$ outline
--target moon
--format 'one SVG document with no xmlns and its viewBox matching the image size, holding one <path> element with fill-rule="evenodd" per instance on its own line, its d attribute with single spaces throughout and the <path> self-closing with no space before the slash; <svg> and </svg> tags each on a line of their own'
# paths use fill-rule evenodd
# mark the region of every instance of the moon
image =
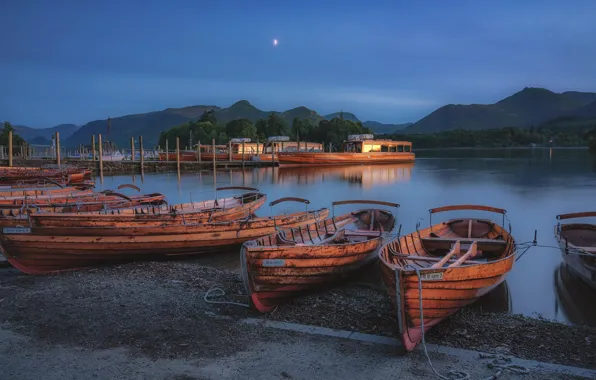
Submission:
<svg viewBox="0 0 596 380">
<path fill-rule="evenodd" d="M 273 39 L 273 46 L 277 46 L 278 44 L 278 40 L 277 39 Z"/>
</svg>

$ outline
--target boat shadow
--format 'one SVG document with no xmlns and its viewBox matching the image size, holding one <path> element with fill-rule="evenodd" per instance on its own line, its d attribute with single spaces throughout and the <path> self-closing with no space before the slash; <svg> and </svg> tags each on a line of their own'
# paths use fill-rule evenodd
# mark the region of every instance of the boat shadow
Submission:
<svg viewBox="0 0 596 380">
<path fill-rule="evenodd" d="M 555 310 L 555 315 L 558 315 L 559 310 L 563 313 L 567 320 L 574 324 L 581 324 L 589 326 L 596 326 L 596 304 L 590 302 L 596 295 L 596 291 L 586 284 L 576 275 L 575 275 L 567 264 L 563 262 L 554 270 L 554 283 L 556 299 Z"/>
</svg>

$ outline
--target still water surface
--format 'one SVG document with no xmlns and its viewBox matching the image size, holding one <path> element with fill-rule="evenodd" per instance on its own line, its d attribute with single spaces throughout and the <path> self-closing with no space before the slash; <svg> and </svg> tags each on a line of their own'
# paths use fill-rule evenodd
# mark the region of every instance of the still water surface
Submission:
<svg viewBox="0 0 596 380">
<path fill-rule="evenodd" d="M 553 232 L 556 214 L 596 209 L 596 170 L 592 165 L 586 150 L 568 149 L 533 149 L 420 151 L 414 164 L 307 168 L 265 168 L 240 171 L 217 171 L 217 186 L 238 185 L 257 187 L 268 196 L 269 201 L 288 196 L 304 197 L 311 201 L 310 208 L 329 207 L 332 201 L 346 199 L 370 199 L 390 201 L 402 204 L 396 213 L 403 234 L 414 230 L 417 222 L 424 226 L 429 224 L 428 208 L 451 204 L 484 204 L 507 209 L 513 235 L 518 243 L 530 241 L 534 238 L 534 230 L 538 230 L 538 244 L 546 246 L 556 246 Z M 533 247 L 514 266 L 507 278 L 507 284 L 498 295 L 512 312 L 577 323 L 596 324 L 596 306 L 591 306 L 595 294 L 563 267 L 559 249 Z M 123 183 L 134 183 L 145 192 L 163 192 L 170 203 L 186 202 L 214 198 L 213 176 L 211 172 L 183 173 L 178 181 L 177 173 L 114 176 L 105 176 L 102 189 L 113 189 Z M 285 203 L 271 209 L 265 205 L 258 211 L 260 216 L 302 209 L 304 205 Z M 227 257 L 216 259 L 228 268 L 239 268 L 236 252 Z M 455 213 L 434 214 L 433 223 L 463 214 Z M 479 216 L 501 221 L 501 216 L 474 211 Z M 358 206 L 341 206 L 336 213 L 346 212 Z"/>
</svg>

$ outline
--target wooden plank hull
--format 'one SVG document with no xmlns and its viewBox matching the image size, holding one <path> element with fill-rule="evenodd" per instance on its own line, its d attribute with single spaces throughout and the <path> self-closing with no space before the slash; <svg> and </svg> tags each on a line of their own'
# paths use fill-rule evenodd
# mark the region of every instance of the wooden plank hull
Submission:
<svg viewBox="0 0 596 380">
<path fill-rule="evenodd" d="M 14 267 L 26 273 L 37 274 L 91 267 L 118 262 L 126 262 L 136 260 L 151 260 L 216 252 L 228 251 L 246 241 L 270 234 L 280 227 L 300 226 L 328 216 L 329 209 L 318 210 L 276 217 L 258 218 L 241 221 L 155 227 L 97 227 L 93 228 L 79 227 L 34 227 L 29 230 L 4 230 L 0 237 L 0 243 L 3 253 Z"/>
<path fill-rule="evenodd" d="M 491 291 L 504 281 L 507 274 L 513 267 L 515 256 L 515 243 L 507 231 L 496 224 L 483 240 L 498 239 L 503 250 L 486 261 L 473 260 L 467 263 L 459 264 L 448 261 L 443 265 L 435 267 L 420 265 L 424 263 L 435 263 L 446 256 L 433 257 L 427 250 L 423 240 L 432 233 L 440 237 L 453 238 L 455 233 L 447 228 L 444 223 L 396 239 L 384 246 L 380 253 L 382 278 L 397 315 L 400 338 L 407 352 L 413 350 L 420 341 L 423 333 L 421 315 L 421 306 L 423 311 L 424 333 L 433 326 Z M 487 241 L 482 247 L 488 252 L 495 248 Z M 418 274 L 414 268 L 417 268 L 421 276 L 421 282 L 418 278 Z M 422 289 L 422 304 L 420 300 L 420 285 Z M 459 237 L 463 242 L 466 237 Z"/>
<path fill-rule="evenodd" d="M 578 277 L 585 283 L 596 291 L 596 246 L 588 247 L 579 247 L 589 251 L 579 250 L 577 245 L 573 244 L 573 240 L 566 242 L 563 235 L 575 230 L 580 234 L 584 236 L 584 239 L 591 239 L 590 235 L 596 235 L 596 225 L 590 224 L 571 223 L 562 225 L 563 232 L 558 228 L 555 235 L 561 250 L 561 254 L 564 261 L 568 266 L 569 270 Z"/>
<path fill-rule="evenodd" d="M 361 153 L 305 152 L 280 152 L 278 155 L 279 164 L 284 166 L 315 165 L 338 165 L 361 164 L 388 164 L 414 162 L 415 158 L 415 153 L 397 152 L 379 152 Z"/>
<path fill-rule="evenodd" d="M 240 257 L 244 282 L 253 307 L 261 312 L 267 312 L 276 308 L 281 302 L 308 292 L 335 284 L 344 280 L 365 266 L 376 260 L 383 241 L 383 236 L 380 232 L 367 227 L 363 232 L 359 227 L 354 231 L 346 231 L 346 226 L 359 222 L 358 215 L 363 216 L 362 212 L 346 214 L 339 217 L 322 220 L 300 229 L 285 229 L 271 235 L 244 243 L 241 250 Z M 391 213 L 385 212 L 383 226 L 387 232 L 393 228 L 395 220 Z M 366 211 L 370 213 L 378 213 L 384 211 L 372 209 Z"/>
<path fill-rule="evenodd" d="M 35 213 L 30 216 L 32 226 L 39 227 L 117 227 L 140 226 L 159 226 L 176 224 L 180 225 L 196 223 L 204 223 L 237 220 L 248 218 L 266 202 L 266 194 L 252 193 L 237 197 L 223 199 L 219 199 L 217 204 L 223 207 L 217 207 L 214 201 L 197 202 L 190 204 L 169 205 L 115 210 L 85 213 Z"/>
</svg>

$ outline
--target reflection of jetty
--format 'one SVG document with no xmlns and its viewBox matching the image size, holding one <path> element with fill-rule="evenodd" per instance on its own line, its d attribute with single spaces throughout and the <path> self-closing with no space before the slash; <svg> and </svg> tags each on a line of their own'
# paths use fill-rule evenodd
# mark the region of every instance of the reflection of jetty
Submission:
<svg viewBox="0 0 596 380">
<path fill-rule="evenodd" d="M 369 188 L 373 186 L 392 184 L 398 182 L 406 182 L 411 180 L 411 171 L 415 163 L 401 163 L 403 164 L 383 165 L 367 165 L 345 166 L 322 166 L 315 169 L 306 167 L 279 167 L 279 182 L 282 183 L 287 179 L 291 180 L 296 179 L 300 182 L 314 183 L 318 182 L 322 182 L 328 177 L 335 177 L 348 182 L 352 184 L 356 184 L 365 188 Z"/>
</svg>

